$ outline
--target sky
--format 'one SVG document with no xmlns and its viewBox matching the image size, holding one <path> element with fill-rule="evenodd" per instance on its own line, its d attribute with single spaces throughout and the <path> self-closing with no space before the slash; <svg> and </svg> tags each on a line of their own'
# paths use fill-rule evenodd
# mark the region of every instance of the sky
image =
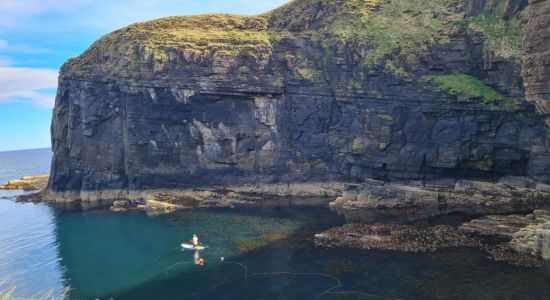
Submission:
<svg viewBox="0 0 550 300">
<path fill-rule="evenodd" d="M 190 15 L 217 12 L 247 15 L 258 14 L 278 7 L 289 0 L 97 0 L 0 0 L 0 151 L 41 148 L 50 147 L 50 125 L 57 84 L 58 70 L 65 61 L 80 54 L 96 40 L 107 33 L 132 23 L 173 15 Z"/>
</svg>

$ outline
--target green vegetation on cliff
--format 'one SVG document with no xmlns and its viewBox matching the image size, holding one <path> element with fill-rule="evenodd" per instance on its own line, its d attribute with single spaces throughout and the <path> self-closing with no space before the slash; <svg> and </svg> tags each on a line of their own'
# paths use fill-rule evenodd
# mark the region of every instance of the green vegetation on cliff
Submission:
<svg viewBox="0 0 550 300">
<path fill-rule="evenodd" d="M 269 46 L 269 39 L 267 33 L 267 24 L 265 19 L 260 17 L 246 17 L 234 15 L 211 14 L 198 16 L 182 17 L 168 17 L 149 22 L 138 23 L 116 32 L 113 37 L 121 39 L 129 38 L 136 42 L 141 42 L 153 49 L 169 45 L 199 51 L 214 49 L 218 51 L 253 51 Z"/>
<path fill-rule="evenodd" d="M 383 4 L 377 12 L 366 19 L 364 25 L 365 37 L 370 47 L 366 54 L 366 62 L 371 65 L 376 63 L 385 56 L 395 52 L 406 57 L 410 55 L 420 55 L 427 51 L 429 45 L 439 43 L 443 44 L 449 42 L 449 37 L 455 29 L 454 24 L 462 19 L 462 14 L 455 12 L 458 1 L 454 0 L 395 0 Z"/>
<path fill-rule="evenodd" d="M 397 77 L 409 80 L 412 78 L 410 73 L 406 71 L 403 67 L 399 66 L 399 67 L 395 65 L 395 62 L 391 60 L 387 60 L 385 64 L 385 70 L 390 73 Z"/>
<path fill-rule="evenodd" d="M 421 54 L 427 50 L 430 44 L 449 42 L 449 37 L 455 29 L 453 25 L 463 19 L 463 13 L 456 11 L 460 0 L 320 0 L 296 0 L 272 12 L 267 15 L 274 30 L 288 31 L 294 34 L 304 33 L 328 40 L 333 43 L 348 42 L 369 45 L 363 54 L 365 63 L 372 65 L 376 63 L 387 55 L 394 53 L 405 56 Z"/>
<path fill-rule="evenodd" d="M 230 58 L 242 55 L 252 56 L 257 60 L 267 60 L 271 52 L 271 45 L 267 30 L 267 23 L 264 17 L 249 17 L 233 15 L 213 14 L 206 15 L 171 17 L 163 18 L 147 22 L 133 24 L 104 36 L 81 56 L 68 62 L 69 70 L 75 74 L 84 76 L 89 73 L 87 69 L 95 63 L 103 63 L 105 67 L 116 74 L 120 72 L 129 71 L 139 72 L 143 64 L 147 64 L 155 62 L 167 62 L 179 53 L 186 60 L 198 61 L 204 59 L 231 63 Z"/>
<path fill-rule="evenodd" d="M 73 75 L 88 76 L 95 74 L 111 74 L 116 76 L 138 78 L 152 74 L 161 74 L 178 66 L 177 73 L 209 76 L 213 74 L 228 74 L 223 80 L 258 78 L 256 71 L 262 70 L 272 61 L 273 43 L 287 39 L 306 38 L 320 43 L 323 60 L 309 55 L 306 48 L 297 47 L 281 54 L 278 58 L 285 62 L 285 66 L 271 71 L 265 78 L 270 78 L 272 88 L 282 89 L 288 80 L 306 81 L 325 84 L 329 75 L 323 61 L 341 60 L 368 65 L 369 72 L 382 72 L 412 82 L 421 77 L 418 66 L 420 61 L 425 61 L 432 45 L 450 44 L 450 37 L 456 34 L 463 34 L 466 28 L 484 39 L 486 50 L 506 59 L 521 61 L 521 42 L 525 20 L 523 16 L 505 18 L 501 8 L 465 20 L 461 0 L 295 0 L 266 14 L 251 17 L 217 14 L 171 17 L 130 25 L 105 36 L 78 58 L 70 60 L 66 66 Z M 433 82 L 454 94 L 474 98 L 481 98 L 486 105 L 511 109 L 516 106 L 516 102 L 500 94 L 473 77 L 465 75 L 448 75 L 431 78 Z M 353 92 L 363 91 L 363 81 L 354 79 L 347 84 Z M 284 76 L 285 68 L 293 72 Z"/>
<path fill-rule="evenodd" d="M 513 99 L 505 96 L 488 86 L 480 80 L 472 76 L 463 74 L 451 74 L 453 75 L 431 76 L 427 76 L 423 78 L 423 81 L 436 83 L 442 89 L 447 91 L 451 94 L 465 99 L 477 98 L 481 99 L 482 104 L 492 109 L 514 110 L 518 108 L 519 103 Z"/>
<path fill-rule="evenodd" d="M 473 32 L 482 34 L 485 42 L 485 51 L 489 51 L 497 56 L 517 62 L 521 64 L 522 59 L 523 43 L 524 29 L 527 22 L 526 9 L 521 14 L 505 19 L 503 10 L 499 10 L 493 13 L 489 12 L 473 17 L 468 20 L 469 30 Z"/>
</svg>

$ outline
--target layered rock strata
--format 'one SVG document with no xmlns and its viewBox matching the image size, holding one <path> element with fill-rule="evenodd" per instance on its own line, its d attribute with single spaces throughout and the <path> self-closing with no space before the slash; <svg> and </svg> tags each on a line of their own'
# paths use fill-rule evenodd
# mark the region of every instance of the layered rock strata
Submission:
<svg viewBox="0 0 550 300">
<path fill-rule="evenodd" d="M 350 0 L 297 0 L 261 16 L 208 15 L 189 17 L 171 17 L 132 25 L 104 36 L 79 57 L 69 60 L 61 70 L 52 126 L 53 161 L 48 190 L 50 200 L 69 200 L 130 199 L 145 192 L 250 185 L 259 189 L 265 184 L 299 187 L 303 183 L 319 186 L 311 195 L 321 194 L 325 184 L 332 182 L 364 182 L 368 177 L 386 181 L 432 183 L 444 178 L 497 180 L 506 175 L 526 176 L 542 182 L 550 181 L 549 128 L 524 97 L 521 59 L 525 1 L 399 0 L 354 1 Z M 493 32 L 507 31 L 507 39 Z"/>
<path fill-rule="evenodd" d="M 537 183 L 527 178 L 505 177 L 496 183 L 462 180 L 442 180 L 439 185 L 411 185 L 388 183 L 382 181 L 368 180 L 362 184 L 349 184 L 345 186 L 343 195 L 330 203 L 332 209 L 347 216 L 349 221 L 374 221 L 385 218 L 398 217 L 401 221 L 419 219 L 429 216 L 457 212 L 473 214 L 510 213 L 521 211 L 528 211 L 547 206 L 550 201 L 550 186 L 545 184 Z"/>
<path fill-rule="evenodd" d="M 538 112 L 546 118 L 548 124 L 550 125 L 550 33 L 550 1 L 544 0 L 529 0 L 529 13 L 530 21 L 526 29 L 526 34 L 524 42 L 524 49 L 525 53 L 523 69 L 527 100 L 535 103 Z"/>
</svg>

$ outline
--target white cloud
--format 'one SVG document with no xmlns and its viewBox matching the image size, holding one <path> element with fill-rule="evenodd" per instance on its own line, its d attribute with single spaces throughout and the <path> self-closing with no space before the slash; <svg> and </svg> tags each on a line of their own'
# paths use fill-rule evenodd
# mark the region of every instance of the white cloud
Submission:
<svg viewBox="0 0 550 300">
<path fill-rule="evenodd" d="M 7 45 L 8 44 L 7 41 L 0 39 L 0 49 L 5 48 Z"/>
<path fill-rule="evenodd" d="M 40 90 L 53 89 L 57 87 L 57 83 L 58 71 L 49 69 L 27 68 L 0 67 L 0 103 L 5 102 L 28 101 L 32 103 L 36 107 L 51 108 L 54 104 L 54 95 Z"/>
</svg>

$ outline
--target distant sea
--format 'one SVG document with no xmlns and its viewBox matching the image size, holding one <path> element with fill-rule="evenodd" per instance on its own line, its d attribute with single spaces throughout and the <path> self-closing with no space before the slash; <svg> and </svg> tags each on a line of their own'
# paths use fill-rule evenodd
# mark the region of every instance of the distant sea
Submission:
<svg viewBox="0 0 550 300">
<path fill-rule="evenodd" d="M 49 173 L 51 165 L 52 153 L 51 148 L 42 148 L 44 149 L 21 150 L 4 152 L 0 152 L 0 183 L 4 183 L 9 180 L 16 179 L 26 176 L 44 174 Z"/>
</svg>

